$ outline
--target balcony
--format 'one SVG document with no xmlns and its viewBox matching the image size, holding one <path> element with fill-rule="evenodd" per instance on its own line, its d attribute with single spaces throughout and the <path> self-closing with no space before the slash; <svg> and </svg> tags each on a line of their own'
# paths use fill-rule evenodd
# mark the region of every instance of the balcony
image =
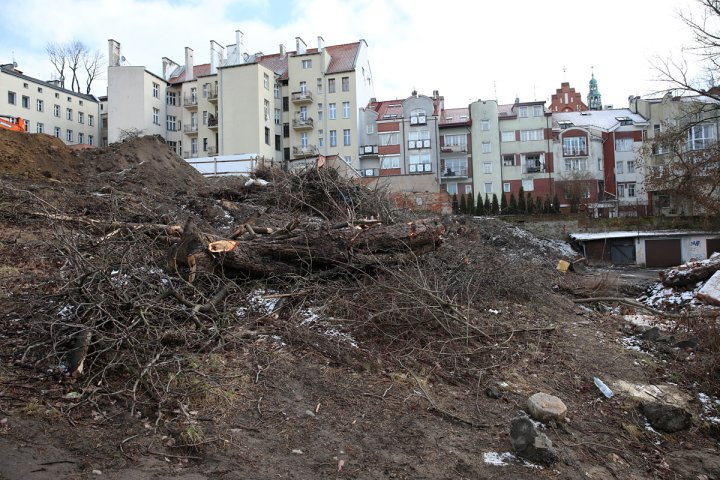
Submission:
<svg viewBox="0 0 720 480">
<path fill-rule="evenodd" d="M 415 115 L 410 117 L 410 124 L 413 125 L 423 125 L 427 124 L 427 119 L 426 115 Z"/>
<path fill-rule="evenodd" d="M 442 178 L 453 178 L 468 177 L 468 171 L 467 167 L 462 167 L 458 168 L 445 168 L 442 174 Z M 430 164 L 425 164 L 428 165 Z"/>
<path fill-rule="evenodd" d="M 196 124 L 191 124 L 189 125 L 184 125 L 184 126 L 183 130 L 185 134 L 194 135 L 198 134 L 198 125 Z"/>
<path fill-rule="evenodd" d="M 376 168 L 365 168 L 367 169 L 362 169 L 360 170 L 360 174 L 365 177 L 374 177 L 379 176 L 379 173 L 380 169 Z"/>
<path fill-rule="evenodd" d="M 307 104 L 313 102 L 313 97 L 311 91 L 301 91 L 299 92 L 291 92 L 291 98 L 292 102 L 296 104 Z"/>
<path fill-rule="evenodd" d="M 467 147 L 466 143 L 461 145 L 446 145 L 441 148 L 442 152 L 445 153 L 466 153 L 467 151 Z"/>
<path fill-rule="evenodd" d="M 320 153 L 316 145 L 307 145 L 305 146 L 293 146 L 292 152 L 293 158 L 304 158 L 309 157 L 316 156 Z"/>
<path fill-rule="evenodd" d="M 588 156 L 587 149 L 583 148 L 569 147 L 563 147 L 563 156 L 567 157 L 580 156 Z"/>
<path fill-rule="evenodd" d="M 546 173 L 546 168 L 544 164 L 540 163 L 528 163 L 525 167 L 523 174 L 524 173 Z"/>
<path fill-rule="evenodd" d="M 207 100 L 212 103 L 217 103 L 218 99 L 218 94 L 217 90 L 212 89 L 207 92 Z"/>
<path fill-rule="evenodd" d="M 423 163 L 419 164 L 410 164 L 409 167 L 409 173 L 427 173 L 432 172 L 432 165 L 429 163 Z"/>
<path fill-rule="evenodd" d="M 376 156 L 378 155 L 378 146 L 376 145 L 364 145 L 359 147 L 359 154 L 361 157 Z"/>
<path fill-rule="evenodd" d="M 430 148 L 431 146 L 431 140 L 429 139 L 425 139 L 423 140 L 409 140 L 408 143 L 408 149 L 419 149 Z"/>
<path fill-rule="evenodd" d="M 207 150 L 207 156 L 214 156 L 218 155 L 217 149 L 214 147 L 209 147 Z"/>
<path fill-rule="evenodd" d="M 188 97 L 184 97 L 183 101 L 183 105 L 185 108 L 192 109 L 196 109 L 197 107 L 198 101 L 196 96 L 192 96 Z"/>
<path fill-rule="evenodd" d="M 301 130 L 312 129 L 314 126 L 313 118 L 307 117 L 298 116 L 292 120 L 292 125 L 293 129 L 297 130 Z"/>
<path fill-rule="evenodd" d="M 218 126 L 218 119 L 217 117 L 213 115 L 209 115 L 207 125 L 209 129 L 217 130 Z"/>
</svg>

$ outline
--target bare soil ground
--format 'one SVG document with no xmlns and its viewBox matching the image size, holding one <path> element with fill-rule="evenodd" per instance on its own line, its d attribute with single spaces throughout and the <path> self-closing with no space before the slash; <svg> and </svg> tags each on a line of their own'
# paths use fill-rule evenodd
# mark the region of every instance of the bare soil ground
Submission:
<svg viewBox="0 0 720 480">
<path fill-rule="evenodd" d="M 332 212 L 307 193 L 295 206 L 310 202 L 314 207 L 293 209 L 276 194 L 245 188 L 230 180 L 208 185 L 151 138 L 142 143 L 82 154 L 39 150 L 37 144 L 7 148 L 0 165 L 0 353 L 0 479 L 114 478 L 118 479 L 419 478 L 720 479 L 719 435 L 698 399 L 697 369 L 706 354 L 702 341 L 698 349 L 629 349 L 624 339 L 633 334 L 621 314 L 637 312 L 621 307 L 613 313 L 573 305 L 571 292 L 611 288 L 613 295 L 628 294 L 635 281 L 606 282 L 598 272 L 558 274 L 553 267 L 566 254 L 557 243 L 546 242 L 496 220 L 444 219 L 448 229 L 446 242 L 437 250 L 386 270 L 341 279 L 233 280 L 233 290 L 215 314 L 201 319 L 211 330 L 203 332 L 171 297 L 134 315 L 133 303 L 170 284 L 193 300 L 213 292 L 222 277 L 206 275 L 189 287 L 175 274 L 164 271 L 168 240 L 139 228 L 101 229 L 87 223 L 59 221 L 47 215 L 141 223 L 181 224 L 191 215 L 205 228 L 226 235 L 245 221 L 280 228 L 291 218 L 304 225 L 321 225 Z M 92 291 L 93 307 L 72 304 L 102 318 L 145 318 L 149 327 L 104 352 L 102 342 L 91 346 L 86 374 L 76 379 L 63 373 L 64 354 L 59 332 L 83 326 L 83 317 L 65 317 L 74 294 L 71 287 L 79 270 L 107 280 Z M 562 458 L 555 465 L 539 467 L 513 459 L 503 466 L 487 462 L 496 453 L 510 452 L 509 423 L 524 407 L 529 396 L 540 391 L 559 396 L 568 407 L 568 422 L 543 427 Z M 667 435 L 650 430 L 635 401 L 620 394 L 605 400 L 594 385 L 591 377 L 643 384 L 676 383 L 693 398 L 686 408 L 695 415 L 691 429 Z M 453 324 L 439 311 L 467 306 L 467 324 Z M 9 163 L 34 161 L 40 174 L 26 175 Z M 62 162 L 50 180 L 41 171 L 50 159 Z M 157 332 L 156 344 L 135 343 L 145 332 Z M 98 169 L 90 174 L 82 166 L 97 161 Z M 485 394 L 488 387 L 498 388 L 499 399 Z M 107 360 L 117 353 L 124 360 L 118 365 Z M 108 260 L 102 255 L 119 252 L 123 255 Z"/>
</svg>

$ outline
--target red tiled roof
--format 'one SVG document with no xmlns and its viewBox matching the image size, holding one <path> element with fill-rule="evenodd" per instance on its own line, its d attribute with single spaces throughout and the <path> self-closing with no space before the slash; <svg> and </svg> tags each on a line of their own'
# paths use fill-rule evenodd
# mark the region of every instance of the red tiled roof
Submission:
<svg viewBox="0 0 720 480">
<path fill-rule="evenodd" d="M 210 63 L 205 64 L 195 65 L 193 68 L 194 79 L 202 76 L 210 74 Z M 171 77 L 168 81 L 170 84 L 181 83 L 185 81 L 185 70 L 183 69 L 182 73 L 174 77 Z"/>
<path fill-rule="evenodd" d="M 403 113 L 402 100 L 388 100 L 386 101 L 377 101 L 369 104 L 369 108 L 377 112 L 378 114 L 378 121 L 387 120 L 389 119 L 384 116 L 392 115 L 396 115 L 396 118 L 403 118 Z"/>
<path fill-rule="evenodd" d="M 439 124 L 441 126 L 445 125 L 460 124 L 464 124 L 469 123 L 470 117 L 469 108 L 453 108 L 449 109 L 443 109 Z"/>
</svg>

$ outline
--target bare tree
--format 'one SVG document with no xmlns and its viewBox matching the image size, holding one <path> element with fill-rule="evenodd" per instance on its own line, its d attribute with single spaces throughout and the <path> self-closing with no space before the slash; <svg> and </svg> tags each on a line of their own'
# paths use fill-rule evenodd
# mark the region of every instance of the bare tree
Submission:
<svg viewBox="0 0 720 480">
<path fill-rule="evenodd" d="M 48 42 L 46 45 L 46 52 L 48 55 L 50 61 L 55 68 L 59 76 L 60 86 L 64 88 L 65 86 L 65 70 L 67 63 L 66 46 L 53 42 Z"/>
<path fill-rule="evenodd" d="M 88 54 L 89 50 L 87 46 L 78 40 L 74 40 L 66 46 L 66 54 L 68 63 L 68 67 L 72 73 L 71 86 L 71 90 L 74 91 L 81 92 L 80 82 L 79 80 L 78 71 L 81 67 L 84 59 Z"/>
<path fill-rule="evenodd" d="M 569 204 L 571 213 L 577 213 L 581 211 L 588 211 L 588 205 L 591 197 L 591 193 L 597 182 L 591 173 L 585 170 L 573 170 L 563 174 L 557 182 L 557 190 L 562 192 L 566 200 Z"/>
<path fill-rule="evenodd" d="M 97 79 L 101 78 L 103 71 L 104 64 L 105 64 L 103 55 L 101 54 L 100 50 L 96 50 L 93 52 L 87 52 L 82 59 L 84 68 L 86 75 L 85 81 L 86 83 L 86 94 L 90 95 L 92 83 Z"/>
</svg>

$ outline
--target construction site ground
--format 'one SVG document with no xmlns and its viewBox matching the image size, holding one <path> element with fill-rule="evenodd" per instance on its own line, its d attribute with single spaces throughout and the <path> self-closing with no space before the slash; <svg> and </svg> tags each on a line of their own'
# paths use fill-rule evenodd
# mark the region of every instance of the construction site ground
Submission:
<svg viewBox="0 0 720 480">
<path fill-rule="evenodd" d="M 171 245 L 165 234 L 148 234 L 153 225 L 182 225 L 191 216 L 205 229 L 226 237 L 241 223 L 282 229 L 290 221 L 306 228 L 346 220 L 312 201 L 308 184 L 297 184 L 308 196 L 281 197 L 279 176 L 247 186 L 244 179 L 206 180 L 151 136 L 87 152 L 72 152 L 52 136 L 0 133 L 0 479 L 263 479 L 267 478 L 526 479 L 720 479 L 719 428 L 714 400 L 719 396 L 717 317 L 678 316 L 666 330 L 677 339 L 701 338 L 694 348 L 674 348 L 639 339 L 640 328 L 627 319 L 644 311 L 611 302 L 576 304 L 572 300 L 584 297 L 638 297 L 655 279 L 655 273 L 592 269 L 562 273 L 554 269 L 559 259 L 573 259 L 569 247 L 491 218 L 446 217 L 444 241 L 436 250 L 354 278 L 229 279 L 220 274 L 201 276 L 190 286 L 181 272 L 166 269 Z M 110 300 L 133 292 L 173 285 L 186 296 L 212 294 L 214 280 L 233 285 L 216 316 L 194 317 L 171 298 L 162 297 L 162 307 L 148 304 L 127 317 L 158 327 L 158 344 L 118 343 L 124 362 L 110 363 L 114 351 L 100 342 L 90 347 L 84 373 L 73 378 L 62 363 L 68 351 L 60 333 L 84 325 L 70 287 L 79 272 L 108 279 L 95 290 L 85 289 L 87 299 L 114 313 L 138 307 L 110 305 Z M 509 423 L 524 411 L 528 397 L 539 391 L 555 395 L 567 405 L 567 421 L 541 425 L 560 457 L 553 465 L 537 465 L 514 454 L 509 438 Z M 638 400 L 620 392 L 607 400 L 592 379 L 638 385 L 674 385 L 682 392 L 693 421 L 689 429 L 670 434 L 654 430 L 638 408 Z M 390 211 L 394 222 L 409 222 L 423 215 Z M 448 319 L 421 316 L 423 311 L 441 312 L 451 308 Z M 450 324 L 457 311 L 467 312 L 466 323 Z M 416 310 L 406 302 L 415 297 L 427 307 Z M 110 329 L 95 325 L 98 334 L 113 338 Z M 100 252 L 109 268 L 98 270 Z M 137 356 L 137 368 L 126 363 Z M 406 292 L 402 282 L 414 282 Z"/>
</svg>

